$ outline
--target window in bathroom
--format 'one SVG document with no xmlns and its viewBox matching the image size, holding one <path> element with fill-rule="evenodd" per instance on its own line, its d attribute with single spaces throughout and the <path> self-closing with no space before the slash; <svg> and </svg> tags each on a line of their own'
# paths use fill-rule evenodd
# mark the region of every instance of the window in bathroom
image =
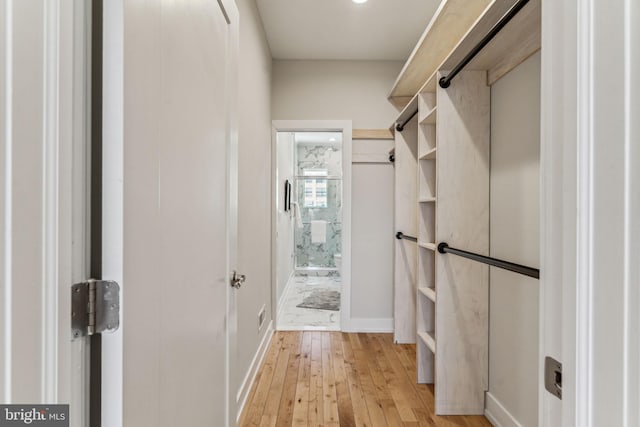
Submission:
<svg viewBox="0 0 640 427">
<path fill-rule="evenodd" d="M 304 207 L 309 208 L 327 208 L 327 179 L 328 173 L 327 169 L 307 169 L 303 171 L 304 181 Z"/>
</svg>

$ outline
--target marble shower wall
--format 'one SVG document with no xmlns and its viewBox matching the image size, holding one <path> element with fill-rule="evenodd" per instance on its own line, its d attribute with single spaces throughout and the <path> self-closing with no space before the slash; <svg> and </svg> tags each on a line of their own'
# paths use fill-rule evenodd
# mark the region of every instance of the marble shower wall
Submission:
<svg viewBox="0 0 640 427">
<path fill-rule="evenodd" d="M 334 254 L 341 253 L 342 247 L 342 147 L 332 147 L 325 145 L 314 145 L 298 144 L 296 149 L 297 159 L 297 177 L 303 176 L 306 169 L 326 169 L 329 177 L 327 181 L 327 208 L 304 208 L 304 179 L 298 177 L 296 184 L 296 196 L 301 208 L 303 228 L 296 228 L 295 234 L 296 268 L 314 267 L 319 268 L 335 268 Z M 327 234 L 326 243 L 311 243 L 311 223 L 314 219 L 327 221 Z"/>
<path fill-rule="evenodd" d="M 304 170 L 311 169 L 328 169 L 328 176 L 333 176 L 342 177 L 342 149 L 340 146 L 318 145 L 310 145 L 298 143 L 296 148 L 297 160 L 297 171 L 298 175 L 304 175 Z"/>
</svg>

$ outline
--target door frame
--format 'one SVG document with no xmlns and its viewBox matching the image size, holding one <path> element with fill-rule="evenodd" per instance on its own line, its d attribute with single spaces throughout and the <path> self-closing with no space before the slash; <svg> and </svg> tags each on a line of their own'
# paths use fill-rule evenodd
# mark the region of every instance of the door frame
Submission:
<svg viewBox="0 0 640 427">
<path fill-rule="evenodd" d="M 271 293 L 271 305 L 274 321 L 274 329 L 277 330 L 278 320 L 277 275 L 277 267 L 278 263 L 276 239 L 277 225 L 277 206 L 276 202 L 277 186 L 277 132 L 341 132 L 343 136 L 343 166 L 342 189 L 343 194 L 342 207 L 342 271 L 341 306 L 340 310 L 341 316 L 341 330 L 347 332 L 351 330 L 351 259 L 351 202 L 352 172 L 351 164 L 352 158 L 352 120 L 272 120 L 272 130 L 271 201 L 271 240 L 272 244 Z"/>
<path fill-rule="evenodd" d="M 124 280 L 124 259 L 123 255 L 124 239 L 124 87 L 124 0 L 109 0 L 101 2 L 103 6 L 102 83 L 102 174 L 101 178 L 102 190 L 102 235 L 101 240 L 102 276 L 107 280 L 113 280 L 120 284 L 121 290 L 120 312 L 124 313 L 123 309 L 126 291 Z M 124 403 L 123 386 L 124 328 L 127 320 L 121 315 L 120 328 L 113 333 L 102 335 L 100 387 L 101 391 L 101 425 L 105 427 L 119 427 L 124 424 L 123 411 Z"/>
<path fill-rule="evenodd" d="M 635 406 L 640 396 L 640 339 L 639 292 L 640 227 L 637 220 L 640 215 L 640 167 L 640 127 L 630 119 L 640 111 L 640 86 L 638 77 L 640 32 L 630 24 L 640 19 L 640 8 L 635 0 L 617 0 L 607 3 L 590 0 L 543 1 L 542 16 L 541 112 L 541 259 L 539 390 L 539 425 L 544 426 L 583 426 L 604 425 L 636 426 L 640 421 L 640 413 Z M 544 384 L 544 358 L 551 355 L 562 363 L 562 401 L 546 392 Z"/>
<path fill-rule="evenodd" d="M 41 36 L 37 40 L 41 62 L 30 65 L 41 78 L 41 86 L 34 85 L 32 90 L 39 90 L 41 110 L 18 111 L 21 127 L 25 119 L 42 130 L 39 147 L 42 193 L 14 194 L 14 175 L 23 165 L 17 164 L 13 150 L 22 144 L 14 134 L 14 99 L 24 93 L 14 94 L 14 69 L 19 62 L 17 52 L 22 46 L 15 46 L 14 36 L 18 25 L 14 0 L 8 0 L 0 6 L 1 34 L 0 61 L 0 80 L 2 99 L 0 110 L 0 124 L 3 140 L 0 155 L 0 274 L 4 277 L 0 289 L 0 317 L 3 325 L 0 329 L 0 377 L 4 379 L 0 394 L 0 401 L 7 403 L 69 404 L 71 426 L 85 426 L 87 411 L 86 387 L 88 346 L 85 338 L 73 340 L 70 325 L 71 301 L 71 284 L 88 279 L 88 244 L 86 200 L 88 195 L 86 162 L 87 148 L 86 94 L 85 6 L 84 2 L 56 0 L 42 2 L 32 10 L 34 18 L 40 17 L 29 30 Z M 15 196 L 41 198 L 38 213 L 40 217 L 38 252 L 31 253 L 29 259 L 18 259 L 14 253 L 14 238 L 24 233 L 13 222 Z M 13 317 L 16 312 L 25 309 L 16 298 L 13 265 L 28 262 L 41 270 L 41 285 L 31 289 L 31 308 L 40 323 L 35 331 L 29 325 L 19 325 Z M 36 389 L 29 389 L 30 401 L 25 403 L 24 392 L 16 399 L 14 391 L 21 388 L 16 372 L 21 364 L 33 370 L 40 382 Z M 16 331 L 39 341 L 39 351 L 21 355 L 22 347 L 16 346 Z M 19 191 L 32 191 L 33 187 L 27 187 Z"/>
</svg>

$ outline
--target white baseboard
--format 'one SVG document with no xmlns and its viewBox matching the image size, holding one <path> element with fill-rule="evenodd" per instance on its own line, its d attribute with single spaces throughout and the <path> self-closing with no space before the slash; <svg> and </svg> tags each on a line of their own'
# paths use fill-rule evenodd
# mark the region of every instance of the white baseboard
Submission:
<svg viewBox="0 0 640 427">
<path fill-rule="evenodd" d="M 485 416 L 491 423 L 495 427 L 523 427 L 507 410 L 497 399 L 496 397 L 489 392 L 486 392 L 485 405 Z"/>
<path fill-rule="evenodd" d="M 274 329 L 277 329 L 277 324 L 279 318 L 280 320 L 284 306 L 284 303 L 287 297 L 294 285 L 295 270 L 291 272 L 291 273 L 280 297 L 277 305 L 276 316 L 275 318 Z"/>
<path fill-rule="evenodd" d="M 262 340 L 250 365 L 249 369 L 236 396 L 237 406 L 237 411 L 236 422 L 238 422 L 241 415 L 254 382 L 258 371 L 261 366 L 270 344 L 274 332 L 273 321 L 270 321 Z"/>
<path fill-rule="evenodd" d="M 379 319 L 375 318 L 350 318 L 347 325 L 343 325 L 342 330 L 345 332 L 364 332 L 377 333 L 375 332 L 386 333 L 393 332 L 393 318 L 383 318 Z"/>
</svg>

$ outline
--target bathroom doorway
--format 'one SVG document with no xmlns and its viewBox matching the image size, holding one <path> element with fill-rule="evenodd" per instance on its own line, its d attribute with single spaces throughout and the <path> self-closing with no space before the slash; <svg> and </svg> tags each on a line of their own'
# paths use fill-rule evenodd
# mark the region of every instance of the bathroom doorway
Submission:
<svg viewBox="0 0 640 427">
<path fill-rule="evenodd" d="M 306 125 L 295 128 L 281 128 L 281 122 L 274 122 L 274 156 L 275 160 L 274 195 L 275 216 L 274 227 L 274 299 L 276 318 L 276 329 L 281 330 L 343 330 L 344 309 L 348 296 L 350 272 L 348 255 L 350 220 L 350 208 L 347 197 L 350 193 L 351 144 L 350 125 L 348 135 L 341 128 L 309 129 Z"/>
</svg>

